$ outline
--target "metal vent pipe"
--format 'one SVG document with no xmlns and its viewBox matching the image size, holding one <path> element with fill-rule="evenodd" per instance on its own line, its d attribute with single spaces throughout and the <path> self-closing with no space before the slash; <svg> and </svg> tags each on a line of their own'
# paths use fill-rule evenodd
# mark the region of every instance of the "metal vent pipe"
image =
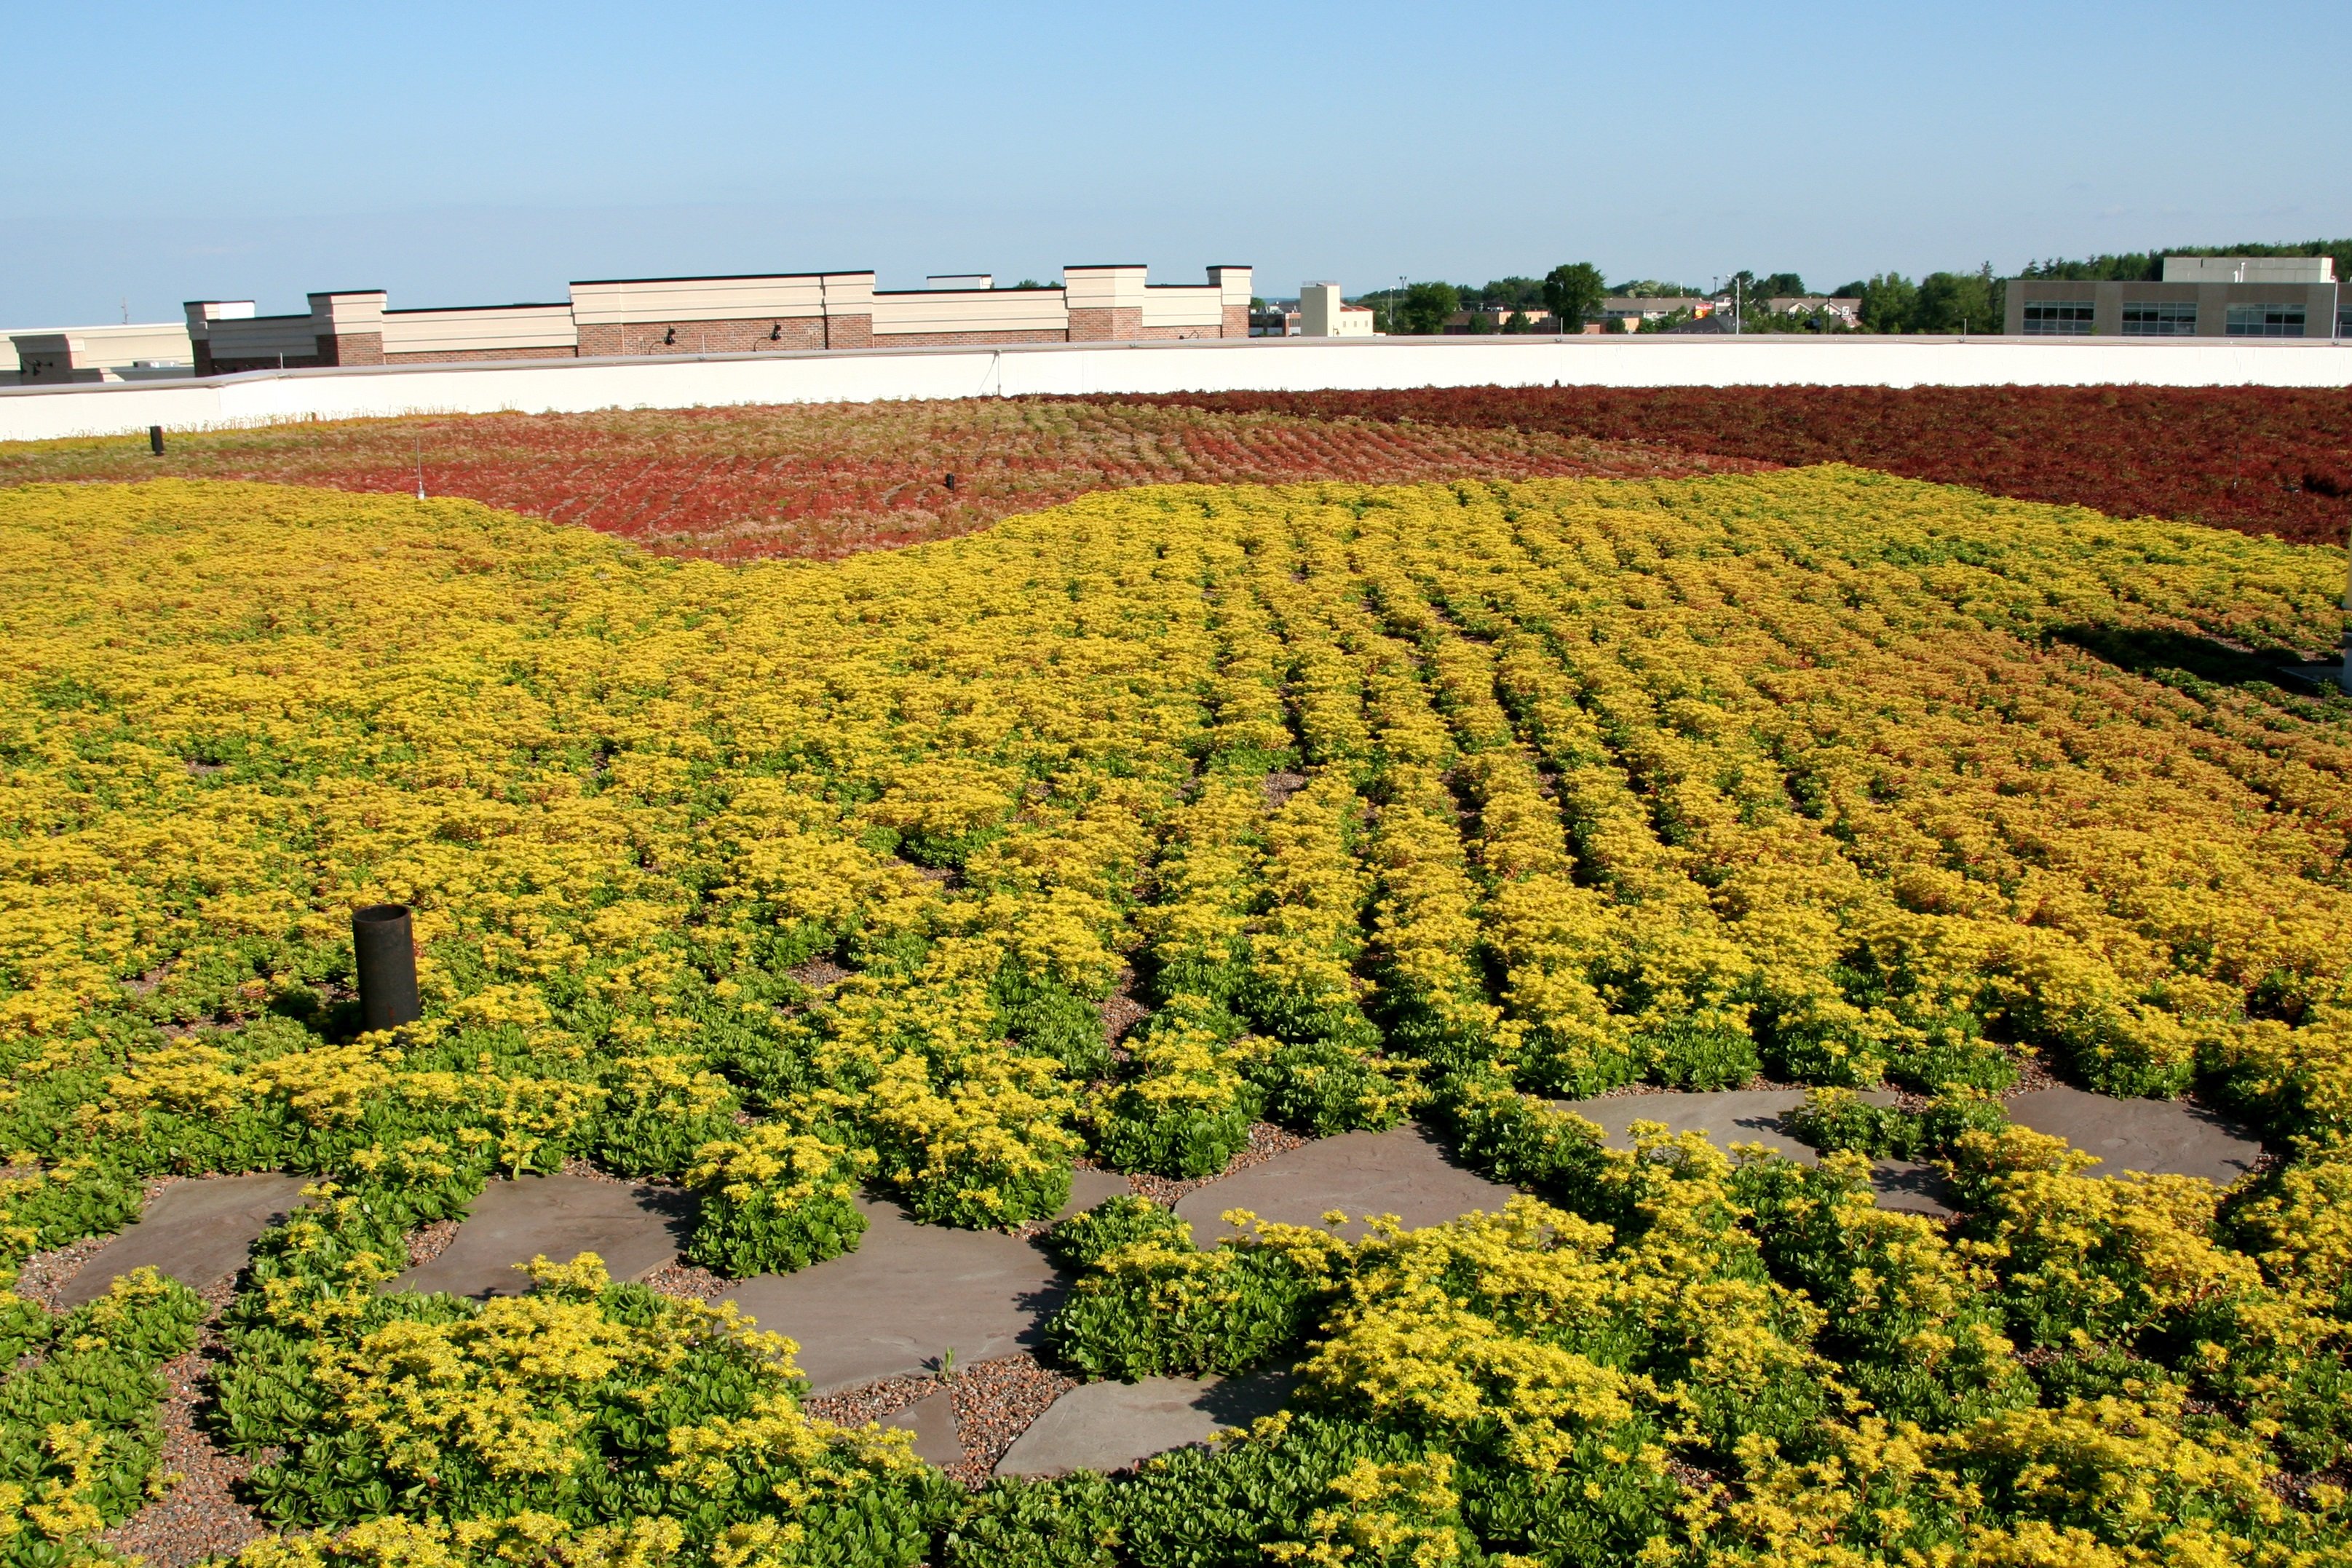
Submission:
<svg viewBox="0 0 2352 1568">
<path fill-rule="evenodd" d="M 420 1016 L 411 913 L 406 905 L 384 904 L 356 909 L 352 917 L 362 1031 L 374 1033 L 416 1020 Z"/>
</svg>

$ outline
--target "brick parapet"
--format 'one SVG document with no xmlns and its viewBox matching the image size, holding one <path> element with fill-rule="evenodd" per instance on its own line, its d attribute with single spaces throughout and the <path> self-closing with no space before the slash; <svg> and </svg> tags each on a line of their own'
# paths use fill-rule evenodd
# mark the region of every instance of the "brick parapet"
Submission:
<svg viewBox="0 0 2352 1568">
<path fill-rule="evenodd" d="M 381 332 L 357 332 L 338 334 L 320 334 L 317 339 L 318 353 L 315 363 L 327 366 L 380 365 L 385 363 Z"/>
<path fill-rule="evenodd" d="M 1068 312 L 1069 321 L 1068 342 L 1106 342 L 1141 341 L 1144 336 L 1141 306 L 1115 307 L 1072 307 Z"/>
<path fill-rule="evenodd" d="M 394 365 L 465 363 L 504 360 L 545 359 L 569 359 L 576 357 L 576 351 L 568 345 L 473 350 L 428 351 L 387 353 L 383 360 L 384 363 Z"/>
<path fill-rule="evenodd" d="M 870 313 L 828 314 L 823 322 L 824 335 L 823 346 L 831 349 L 866 349 L 875 345 L 873 318 Z"/>
<path fill-rule="evenodd" d="M 578 331 L 579 357 L 629 357 L 820 349 L 827 346 L 824 321 L 816 317 L 749 318 L 701 321 L 583 324 Z M 832 346 L 844 346 L 836 338 Z"/>
<path fill-rule="evenodd" d="M 1249 307 L 1245 304 L 1225 305 L 1222 310 L 1222 336 L 1228 338 L 1245 338 L 1249 336 Z"/>
<path fill-rule="evenodd" d="M 879 348 L 920 347 L 987 346 L 1068 341 L 1066 332 L 1045 328 L 984 331 L 957 331 L 881 333 L 874 337 L 871 346 Z"/>
</svg>

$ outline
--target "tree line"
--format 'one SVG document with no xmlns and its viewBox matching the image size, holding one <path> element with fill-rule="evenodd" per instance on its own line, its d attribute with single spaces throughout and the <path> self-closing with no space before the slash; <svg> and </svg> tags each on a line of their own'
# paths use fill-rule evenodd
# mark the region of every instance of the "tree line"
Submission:
<svg viewBox="0 0 2352 1568">
<path fill-rule="evenodd" d="M 1763 303 L 1771 298 L 1818 298 L 1797 273 L 1740 271 L 1723 280 L 1719 291 L 1756 304 L 1740 311 L 1745 331 L 1849 331 L 1943 334 L 2001 331 L 2005 321 L 2006 282 L 1987 261 L 1973 271 L 1936 271 L 1915 279 L 1895 270 L 1858 279 L 1826 292 L 1860 300 L 1858 328 L 1822 311 L 1772 312 Z M 1542 278 L 1514 275 L 1478 285 L 1424 280 L 1366 292 L 1353 300 L 1375 310 L 1375 330 L 1401 335 L 1438 335 L 1454 314 L 1470 310 L 1472 331 L 1535 331 L 1542 316 L 1559 320 L 1558 331 L 1574 332 L 1601 316 L 1604 297 L 1695 298 L 1706 291 L 1659 279 L 1631 279 L 1610 285 L 1592 263 L 1574 263 L 1554 268 Z M 2338 279 L 2352 276 L 2352 238 L 2299 243 L 2192 247 L 2031 262 L 2018 275 L 2025 279 L 2158 280 L 2165 255 L 2333 256 Z M 1690 313 L 1677 312 L 1643 328 L 1651 331 L 1678 324 Z"/>
</svg>

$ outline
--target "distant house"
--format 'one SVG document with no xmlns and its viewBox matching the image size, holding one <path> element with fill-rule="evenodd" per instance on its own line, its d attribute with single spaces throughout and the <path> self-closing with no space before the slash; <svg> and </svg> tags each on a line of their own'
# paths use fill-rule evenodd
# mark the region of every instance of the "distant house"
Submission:
<svg viewBox="0 0 2352 1568">
<path fill-rule="evenodd" d="M 2006 332 L 2012 335 L 2329 339 L 2352 335 L 2352 314 L 2339 288 L 2330 257 L 2167 257 L 2158 282 L 2011 279 L 2006 289 Z"/>
<path fill-rule="evenodd" d="M 1862 300 L 1853 297 L 1833 297 L 1806 296 L 1802 297 L 1774 297 L 1766 301 L 1767 309 L 1777 314 L 1823 313 L 1848 325 L 1859 326 Z"/>
<path fill-rule="evenodd" d="M 1527 318 L 1518 331 L 1541 334 L 1556 334 L 1561 331 L 1558 319 L 1544 310 L 1504 307 L 1460 310 L 1448 315 L 1442 330 L 1446 334 L 1499 332 L 1507 329 L 1515 315 Z"/>
<path fill-rule="evenodd" d="M 1601 319 L 1608 325 L 1621 331 L 1636 331 L 1643 323 L 1663 321 L 1674 315 L 1685 313 L 1695 318 L 1705 318 L 1715 308 L 1709 300 L 1696 297 L 1645 297 L 1622 296 L 1605 298 L 1602 302 Z"/>
</svg>

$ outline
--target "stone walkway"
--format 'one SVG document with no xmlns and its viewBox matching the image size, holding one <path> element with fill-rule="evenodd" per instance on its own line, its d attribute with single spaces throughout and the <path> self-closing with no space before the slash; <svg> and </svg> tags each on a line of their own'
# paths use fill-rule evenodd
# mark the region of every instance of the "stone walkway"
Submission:
<svg viewBox="0 0 2352 1568">
<path fill-rule="evenodd" d="M 1208 1439 L 1220 1428 L 1243 1426 L 1281 1408 L 1292 1386 L 1288 1374 L 1276 1373 L 1233 1380 L 1151 1377 L 1131 1384 L 1103 1382 L 1086 1384 L 1065 1394 L 1014 1442 L 994 1470 L 1000 1476 L 1053 1477 L 1083 1468 L 1103 1473 L 1126 1468 L 1152 1455 Z"/>
<path fill-rule="evenodd" d="M 148 1266 L 200 1291 L 239 1272 L 247 1262 L 253 1243 L 266 1228 L 297 1206 L 308 1178 L 266 1173 L 180 1180 L 157 1194 L 139 1218 L 94 1252 L 58 1292 L 59 1302 L 67 1310 L 104 1295 L 117 1276 Z"/>
<path fill-rule="evenodd" d="M 1554 1104 L 1601 1126 L 1609 1148 L 1633 1148 L 1630 1125 L 1636 1121 L 1662 1122 L 1671 1133 L 1699 1132 L 1726 1152 L 1738 1144 L 1757 1143 L 1777 1153 L 1810 1165 L 1819 1159 L 1818 1152 L 1784 1130 L 1781 1119 L 1806 1102 L 1804 1090 L 1736 1090 L 1704 1093 L 1681 1092 L 1622 1095 Z M 1879 1207 L 1946 1218 L 1951 1212 L 1941 1199 L 1941 1183 L 1934 1172 L 1906 1161 L 1875 1161 L 1873 1184 Z M 1872 1104 L 1893 1107 L 1897 1097 L 1886 1091 L 1863 1091 L 1854 1098 Z"/>
<path fill-rule="evenodd" d="M 1056 1269 L 1032 1238 L 919 1224 L 895 1203 L 860 1197 L 869 1226 L 855 1251 L 786 1275 L 762 1275 L 745 1280 L 720 1298 L 734 1302 L 763 1330 L 786 1334 L 801 1345 L 798 1362 L 817 1394 L 937 1368 L 950 1352 L 957 1364 L 971 1364 L 1033 1348 L 1065 1288 Z"/>
<path fill-rule="evenodd" d="M 691 1232 L 691 1200 L 675 1190 L 572 1175 L 533 1176 L 490 1182 L 447 1247 L 432 1259 L 389 1282 L 385 1289 L 442 1291 L 471 1298 L 527 1293 L 531 1284 L 517 1266 L 541 1255 L 562 1263 L 586 1250 L 599 1255 L 614 1280 L 635 1280 L 675 1262 Z"/>
<path fill-rule="evenodd" d="M 2178 1101 L 2114 1099 L 2064 1086 L 2020 1094 L 2006 1103 L 2014 1122 L 2049 1135 L 2064 1138 L 2072 1146 L 2100 1157 L 2102 1163 L 2086 1173 L 2095 1176 L 2119 1176 L 2129 1171 L 2200 1176 L 2226 1187 L 2252 1170 L 2263 1153 L 2260 1144 L 2225 1120 L 2207 1110 Z"/>
<path fill-rule="evenodd" d="M 1366 1234 L 1365 1216 L 1395 1214 L 1409 1229 L 1441 1223 L 1475 1211 L 1498 1212 L 1514 1193 L 1456 1164 L 1434 1134 L 1413 1123 L 1381 1132 L 1352 1132 L 1316 1141 L 1192 1191 L 1176 1205 L 1176 1213 L 1192 1226 L 1196 1244 L 1205 1248 L 1235 1231 L 1219 1217 L 1227 1210 L 1246 1209 L 1266 1221 L 1319 1227 L 1324 1213 L 1339 1209 L 1349 1217 L 1337 1233 L 1352 1240 Z"/>
</svg>

